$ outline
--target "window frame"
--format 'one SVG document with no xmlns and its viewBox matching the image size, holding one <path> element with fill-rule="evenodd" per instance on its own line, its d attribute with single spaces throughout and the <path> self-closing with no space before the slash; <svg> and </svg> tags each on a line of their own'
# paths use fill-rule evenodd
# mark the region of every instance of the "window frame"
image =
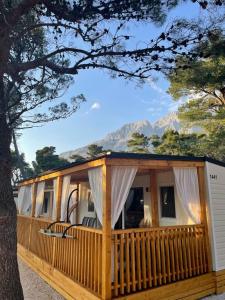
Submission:
<svg viewBox="0 0 225 300">
<path fill-rule="evenodd" d="M 54 190 L 52 189 L 48 189 L 44 190 L 44 196 L 45 198 L 45 193 L 49 193 L 48 192 L 50 193 L 50 197 L 48 209 L 47 213 L 44 213 L 43 210 L 44 204 L 44 200 L 43 198 L 43 203 L 42 212 L 40 216 L 41 218 L 50 219 L 51 219 L 52 215 L 53 204 Z"/>
<path fill-rule="evenodd" d="M 160 213 L 160 217 L 161 219 L 165 219 L 176 220 L 177 219 L 177 215 L 176 200 L 175 186 L 172 184 L 164 184 L 159 186 L 159 201 Z M 162 196 L 162 188 L 173 188 L 174 205 L 174 216 L 163 216 L 162 201 L 163 201 Z"/>
</svg>

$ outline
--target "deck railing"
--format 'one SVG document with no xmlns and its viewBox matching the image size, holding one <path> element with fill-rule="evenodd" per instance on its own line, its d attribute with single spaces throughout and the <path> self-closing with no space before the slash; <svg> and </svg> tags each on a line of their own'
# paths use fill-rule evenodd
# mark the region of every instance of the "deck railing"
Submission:
<svg viewBox="0 0 225 300">
<path fill-rule="evenodd" d="M 188 226 L 181 226 L 150 228 L 119 230 L 112 230 L 112 274 L 104 274 L 112 277 L 112 296 L 113 298 L 155 287 L 200 275 L 208 272 L 210 268 L 210 252 L 208 246 L 208 239 L 204 225 L 192 225 Z M 50 222 L 40 219 L 22 216 L 18 216 L 18 243 L 52 266 L 54 268 L 62 272 L 76 282 L 91 290 L 92 292 L 101 297 L 102 289 L 102 231 L 97 229 L 87 228 L 79 226 L 78 227 L 69 229 L 68 234 L 76 238 L 74 239 L 65 239 L 48 237 L 40 233 L 39 230 L 47 227 Z M 63 232 L 68 225 L 62 224 L 55 226 L 54 230 L 58 232 Z"/>
<path fill-rule="evenodd" d="M 195 225 L 191 226 L 183 226 L 124 230 L 113 231 L 113 272 L 112 293 L 114 297 L 139 291 L 188 278 L 208 272 L 209 263 L 207 243 L 205 229 L 204 225 Z"/>
<path fill-rule="evenodd" d="M 98 295 L 101 295 L 102 267 L 101 263 L 102 237 L 102 231 L 95 229 L 80 227 L 72 228 L 68 230 L 68 234 L 76 238 L 74 239 L 65 239 L 49 237 L 39 233 L 39 230 L 47 227 L 51 223 L 42 219 L 37 219 L 24 216 L 18 216 L 17 229 L 18 243 L 46 262 L 54 268 L 62 272 L 76 282 L 91 290 Z M 63 232 L 68 225 L 62 224 L 58 225 L 55 225 L 54 231 Z"/>
</svg>

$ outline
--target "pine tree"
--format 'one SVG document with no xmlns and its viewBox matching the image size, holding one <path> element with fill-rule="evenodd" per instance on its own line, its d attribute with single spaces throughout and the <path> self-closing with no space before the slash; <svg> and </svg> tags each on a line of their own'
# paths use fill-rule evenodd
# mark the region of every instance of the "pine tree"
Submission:
<svg viewBox="0 0 225 300">
<path fill-rule="evenodd" d="M 132 134 L 131 138 L 127 143 L 128 149 L 130 152 L 139 153 L 149 153 L 149 138 L 143 134 L 141 134 L 137 132 L 136 132 Z"/>
</svg>

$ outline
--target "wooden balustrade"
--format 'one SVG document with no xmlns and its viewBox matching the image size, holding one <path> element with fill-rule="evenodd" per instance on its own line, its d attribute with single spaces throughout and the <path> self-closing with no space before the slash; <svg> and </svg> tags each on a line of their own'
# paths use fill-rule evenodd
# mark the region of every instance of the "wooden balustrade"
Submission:
<svg viewBox="0 0 225 300">
<path fill-rule="evenodd" d="M 75 281 L 89 288 L 93 291 L 100 295 L 101 293 L 102 270 L 101 264 L 102 256 L 101 252 L 102 246 L 102 235 L 100 230 L 89 228 L 76 227 L 68 230 L 68 235 L 71 235 L 75 237 L 75 239 L 64 239 L 56 238 L 55 251 L 54 267 L 67 275 Z M 65 230 L 65 225 L 56 225 L 56 231 L 61 232 Z"/>
<path fill-rule="evenodd" d="M 131 293 L 154 287 L 203 274 L 208 272 L 209 254 L 209 249 L 207 249 L 207 238 L 205 232 L 205 227 L 202 225 L 193 225 L 189 226 L 183 226 L 169 227 L 120 230 L 112 231 L 113 239 L 113 266 L 112 293 L 114 297 Z"/>
<path fill-rule="evenodd" d="M 36 219 L 32 218 L 31 221 L 30 241 L 29 246 L 29 250 L 40 258 L 47 262 L 47 263 L 52 264 L 53 256 L 54 239 L 39 233 L 40 229 L 46 229 L 47 227 L 51 222 L 39 219 Z"/>
<path fill-rule="evenodd" d="M 112 274 L 104 274 L 112 277 L 112 297 L 116 297 L 136 292 L 204 274 L 208 272 L 210 261 L 210 255 L 207 242 L 207 237 L 204 225 L 190 225 L 182 226 L 117 230 L 112 230 Z M 102 231 L 97 229 L 88 228 L 79 226 L 68 230 L 68 235 L 74 236 L 74 240 L 69 238 L 65 239 L 49 237 L 39 233 L 39 230 L 47 227 L 49 222 L 42 219 L 38 219 L 22 216 L 18 216 L 18 243 L 48 263 L 54 268 L 60 271 L 73 280 L 87 288 L 97 295 L 101 297 L 102 291 Z M 64 224 L 58 224 L 54 226 L 54 231 L 63 232 L 68 225 Z"/>
<path fill-rule="evenodd" d="M 18 243 L 48 263 L 54 268 L 62 272 L 76 282 L 88 288 L 98 295 L 101 295 L 102 283 L 102 234 L 101 230 L 82 227 L 77 227 L 69 229 L 67 233 L 75 238 L 73 239 L 68 238 L 66 239 L 49 237 L 39 233 L 39 230 L 47 227 L 51 223 L 46 220 L 22 216 L 18 216 L 17 220 L 17 229 Z M 59 232 L 63 232 L 68 225 L 64 224 L 54 225 L 53 230 Z"/>
<path fill-rule="evenodd" d="M 23 246 L 23 247 L 27 249 L 29 248 L 30 236 L 31 224 L 31 220 L 29 217 L 23 216 L 19 216 L 17 219 L 17 242 Z"/>
</svg>

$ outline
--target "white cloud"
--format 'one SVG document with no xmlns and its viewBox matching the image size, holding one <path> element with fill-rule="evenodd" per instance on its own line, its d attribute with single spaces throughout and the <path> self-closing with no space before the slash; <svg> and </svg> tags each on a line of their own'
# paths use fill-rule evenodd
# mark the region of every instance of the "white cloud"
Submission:
<svg viewBox="0 0 225 300">
<path fill-rule="evenodd" d="M 101 108 L 101 104 L 98 102 L 94 102 L 91 106 L 90 110 L 97 110 Z"/>
<path fill-rule="evenodd" d="M 90 107 L 90 108 L 83 114 L 88 115 L 91 111 L 98 110 L 102 107 L 101 106 L 100 102 L 97 101 L 93 103 Z"/>
</svg>

